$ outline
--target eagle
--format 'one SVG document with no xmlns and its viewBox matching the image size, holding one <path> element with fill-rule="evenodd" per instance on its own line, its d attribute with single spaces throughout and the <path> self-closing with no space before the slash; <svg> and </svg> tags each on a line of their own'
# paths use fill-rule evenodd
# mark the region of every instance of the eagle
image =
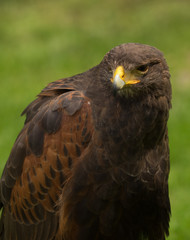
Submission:
<svg viewBox="0 0 190 240">
<path fill-rule="evenodd" d="M 162 53 L 154 47 L 136 43 L 126 43 L 115 47 L 106 54 L 100 64 L 81 74 L 55 81 L 46 86 L 33 102 L 23 111 L 22 115 L 26 115 L 24 126 L 17 138 L 5 166 L 0 182 L 0 207 L 2 211 L 0 223 L 0 240 L 143 240 L 164 240 L 169 233 L 170 207 L 168 188 L 169 162 L 169 149 L 167 123 L 171 106 L 171 87 L 169 70 L 165 59 Z"/>
</svg>

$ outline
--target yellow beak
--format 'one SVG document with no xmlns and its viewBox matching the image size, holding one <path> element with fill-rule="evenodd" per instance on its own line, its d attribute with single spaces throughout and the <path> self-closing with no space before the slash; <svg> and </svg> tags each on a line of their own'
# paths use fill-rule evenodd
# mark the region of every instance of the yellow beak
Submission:
<svg viewBox="0 0 190 240">
<path fill-rule="evenodd" d="M 132 73 L 130 71 L 126 72 L 125 71 L 123 66 L 118 66 L 114 72 L 113 78 L 111 78 L 111 80 L 116 87 L 121 89 L 124 85 L 127 85 L 136 84 L 140 82 L 140 80 L 135 78 L 137 77 Z"/>
<path fill-rule="evenodd" d="M 140 80 L 131 80 L 125 81 L 124 79 L 125 84 L 135 84 L 140 82 Z"/>
</svg>

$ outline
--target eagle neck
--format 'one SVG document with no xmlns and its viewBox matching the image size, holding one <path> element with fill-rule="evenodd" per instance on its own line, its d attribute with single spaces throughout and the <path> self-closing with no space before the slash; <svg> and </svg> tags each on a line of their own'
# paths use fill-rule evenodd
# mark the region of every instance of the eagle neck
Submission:
<svg viewBox="0 0 190 240">
<path fill-rule="evenodd" d="M 95 101 L 92 107 L 93 109 L 93 116 L 95 124 L 95 132 L 96 136 L 99 141 L 98 144 L 103 146 L 105 151 L 109 156 L 109 158 L 114 160 L 119 158 L 122 161 L 126 161 L 126 158 L 130 160 L 135 158 L 139 158 L 148 151 L 156 146 L 163 137 L 166 130 L 166 125 L 168 117 L 168 108 L 165 109 L 161 106 L 159 101 L 149 96 L 139 99 L 126 99 L 122 100 L 114 96 L 110 96 L 109 98 L 99 99 Z"/>
</svg>

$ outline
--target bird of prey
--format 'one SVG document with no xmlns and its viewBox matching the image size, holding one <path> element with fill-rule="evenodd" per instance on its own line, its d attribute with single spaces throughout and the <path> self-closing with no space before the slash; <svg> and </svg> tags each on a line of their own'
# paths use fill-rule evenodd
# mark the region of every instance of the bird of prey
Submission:
<svg viewBox="0 0 190 240">
<path fill-rule="evenodd" d="M 16 140 L 4 169 L 0 182 L 0 206 L 2 210 L 0 225 L 0 240 L 6 240 L 143 240 L 164 240 L 169 233 L 170 205 L 168 193 L 169 153 L 167 123 L 171 106 L 171 91 L 170 76 L 167 64 L 161 52 L 156 48 L 142 44 L 128 43 L 115 47 L 106 54 L 100 64 L 83 73 L 50 83 L 24 111 L 26 118 L 24 126 Z"/>
</svg>

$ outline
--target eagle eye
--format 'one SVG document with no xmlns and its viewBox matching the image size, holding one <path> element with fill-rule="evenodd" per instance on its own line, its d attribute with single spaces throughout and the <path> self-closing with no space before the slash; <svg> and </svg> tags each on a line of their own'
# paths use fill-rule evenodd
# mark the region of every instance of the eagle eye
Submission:
<svg viewBox="0 0 190 240">
<path fill-rule="evenodd" d="M 142 74 L 146 74 L 148 72 L 149 66 L 147 65 L 142 65 L 136 68 L 136 69 L 138 73 Z"/>
</svg>

